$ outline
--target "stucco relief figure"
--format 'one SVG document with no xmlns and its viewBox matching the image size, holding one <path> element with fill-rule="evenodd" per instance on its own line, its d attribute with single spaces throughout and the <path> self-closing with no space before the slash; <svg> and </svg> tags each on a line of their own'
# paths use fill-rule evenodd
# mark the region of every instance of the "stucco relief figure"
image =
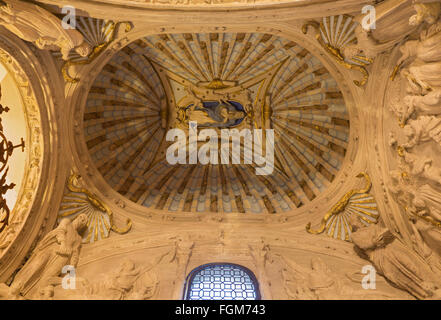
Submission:
<svg viewBox="0 0 441 320">
<path fill-rule="evenodd" d="M 433 90 L 436 90 L 437 88 L 441 88 L 441 78 L 438 76 L 441 72 L 441 62 L 427 63 L 415 61 L 407 69 L 403 69 L 402 73 L 403 77 L 408 79 L 413 92 L 415 93 L 426 94 Z"/>
<path fill-rule="evenodd" d="M 424 216 L 425 210 L 416 213 L 411 210 L 407 210 L 405 211 L 408 216 L 410 226 L 413 232 L 411 235 L 411 239 L 413 248 L 429 265 L 433 271 L 441 276 L 441 230 L 438 225 L 434 224 L 430 219 L 428 221 Z"/>
<path fill-rule="evenodd" d="M 440 50 L 441 46 L 441 32 L 436 28 L 441 28 L 441 23 L 437 23 L 433 28 L 434 28 L 432 32 L 428 33 L 427 31 L 422 33 L 419 40 L 412 40 L 408 41 L 403 45 L 399 48 L 402 54 L 402 56 L 397 63 L 403 63 L 408 60 L 413 58 L 418 59 L 424 62 L 435 62 L 441 60 L 441 54 Z"/>
<path fill-rule="evenodd" d="M 409 177 L 403 178 L 399 171 L 390 172 L 391 182 L 389 189 L 396 198 L 399 204 L 406 208 L 406 212 L 419 217 L 425 217 L 436 223 L 437 222 L 441 222 L 441 190 L 434 187 L 428 184 L 418 185 L 412 181 L 411 182 Z"/>
<path fill-rule="evenodd" d="M 91 299 L 114 300 L 148 300 L 152 298 L 156 295 L 159 286 L 159 282 L 156 274 L 150 270 L 158 264 L 155 263 L 146 268 L 138 267 L 131 259 L 126 259 L 121 262 L 119 268 L 105 276 L 103 280 L 94 283 L 90 283 L 86 280 L 82 280 L 79 285 L 79 290 L 67 298 L 74 299 Z"/>
<path fill-rule="evenodd" d="M 402 116 L 404 122 L 415 112 L 421 115 L 441 115 L 441 89 L 436 91 L 432 91 L 427 94 L 423 96 L 419 95 L 409 95 L 404 97 L 403 101 L 406 106 Z"/>
<path fill-rule="evenodd" d="M 410 184 L 410 181 L 405 181 L 400 171 L 395 170 L 390 172 L 389 171 L 390 180 L 388 186 L 389 191 L 393 194 L 399 204 L 403 206 L 406 206 L 412 203 L 412 195 L 415 188 L 414 184 Z"/>
<path fill-rule="evenodd" d="M 77 30 L 71 29 L 64 29 L 61 20 L 49 12 L 34 4 L 22 1 L 15 1 L 5 0 L 6 5 L 0 5 L 0 24 L 15 34 L 23 40 L 32 42 L 40 49 L 61 50 L 63 59 L 67 60 L 70 52 L 73 48 L 80 56 L 87 56 L 91 51 L 91 47 L 84 41 L 84 37 Z"/>
<path fill-rule="evenodd" d="M 263 238 L 261 241 L 259 245 L 255 246 L 249 245 L 249 251 L 258 272 L 258 280 L 262 282 L 266 282 L 268 281 L 266 272 L 267 262 L 271 260 L 270 251 L 270 247 Z"/>
<path fill-rule="evenodd" d="M 433 90 L 441 87 L 441 81 L 439 77 L 439 74 L 441 70 L 441 20 L 421 32 L 419 40 L 410 40 L 400 47 L 402 55 L 398 62 L 399 67 L 406 64 L 410 61 L 411 62 L 410 66 L 402 70 L 402 76 L 409 80 L 410 87 L 414 94 L 426 94 Z"/>
<path fill-rule="evenodd" d="M 284 283 L 285 291 L 290 299 L 299 300 L 322 300 L 343 299 L 347 300 L 356 299 L 366 299 L 370 296 L 374 297 L 378 297 L 378 293 L 368 292 L 360 287 L 360 290 L 355 290 L 350 286 L 344 283 L 341 276 L 332 271 L 326 263 L 319 257 L 311 258 L 310 267 L 306 268 L 299 265 L 292 260 L 279 255 L 282 262 L 283 268 L 281 272 Z"/>
<path fill-rule="evenodd" d="M 403 123 L 407 120 L 414 111 L 429 115 L 437 115 L 441 113 L 441 91 L 439 78 L 441 55 L 441 22 L 438 22 L 427 29 L 421 32 L 420 39 L 407 41 L 400 49 L 402 56 L 398 62 L 399 65 L 406 64 L 407 61 L 413 61 L 409 68 L 403 70 L 402 74 L 409 79 L 409 95 L 404 98 L 404 105 L 408 107 L 403 116 Z"/>
<path fill-rule="evenodd" d="M 417 217 L 410 217 L 411 225 L 414 232 L 413 241 L 415 246 L 420 254 L 432 265 L 441 273 L 441 229 L 426 221 Z"/>
<path fill-rule="evenodd" d="M 355 246 L 356 251 L 372 262 L 378 273 L 382 275 L 396 286 L 401 289 L 405 290 L 419 299 L 441 297 L 439 288 L 441 287 L 441 280 L 421 257 L 413 251 L 409 249 L 393 236 L 389 230 L 377 224 L 364 228 L 358 230 L 352 234 L 352 240 Z"/>
<path fill-rule="evenodd" d="M 441 5 L 439 2 L 419 3 L 416 1 L 414 1 L 414 7 L 416 14 L 412 16 L 409 20 L 409 24 L 413 26 L 417 26 L 425 22 L 431 24 L 437 21 L 441 13 Z"/>
<path fill-rule="evenodd" d="M 437 167 L 438 166 L 433 165 L 433 159 L 419 155 L 416 155 L 412 153 L 404 152 L 404 160 L 410 167 L 410 173 L 414 176 L 419 176 L 435 183 L 441 185 L 441 168 Z"/>
<path fill-rule="evenodd" d="M 174 243 L 174 249 L 173 249 L 171 262 L 176 262 L 177 266 L 176 271 L 176 278 L 175 283 L 179 284 L 179 283 L 183 282 L 187 274 L 187 270 L 192 254 L 195 244 L 196 243 L 189 238 L 187 239 L 183 237 L 178 237 Z"/>
<path fill-rule="evenodd" d="M 61 284 L 61 273 L 64 266 L 69 265 L 76 266 L 78 262 L 82 239 L 79 234 L 87 223 L 87 215 L 81 214 L 75 220 L 63 219 L 58 226 L 50 232 L 40 241 L 29 259 L 15 277 L 10 289 L 10 294 L 14 296 L 25 296 L 33 287 L 37 288 L 38 293 L 43 290 L 50 295 L 54 286 Z"/>
<path fill-rule="evenodd" d="M 441 222 L 441 191 L 428 184 L 418 186 L 411 177 L 403 178 L 402 174 L 398 171 L 392 171 L 390 174 L 391 178 L 391 182 L 389 189 L 396 198 L 398 203 L 404 208 L 409 220 L 410 225 L 413 231 L 412 238 L 414 249 L 433 266 L 441 271 L 441 229 L 437 224 Z"/>
<path fill-rule="evenodd" d="M 429 216 L 435 221 L 441 223 L 441 192 L 438 190 L 427 184 L 417 187 L 414 193 L 413 204 L 416 208 L 416 212 L 421 216 Z"/>
<path fill-rule="evenodd" d="M 315 293 L 310 286 L 309 281 L 309 277 L 315 278 L 315 276 L 310 269 L 300 266 L 290 259 L 287 259 L 281 256 L 283 268 L 281 272 L 285 291 L 289 298 L 295 300 L 318 300 L 319 298 Z M 331 278 L 327 278 L 322 281 L 319 287 L 324 288 L 328 288 L 332 286 L 334 282 Z M 317 287 L 317 279 L 313 280 L 315 281 Z"/>
<path fill-rule="evenodd" d="M 409 28 L 408 22 L 401 19 L 394 14 L 393 13 L 400 11 L 404 1 L 402 0 L 389 0 L 387 1 L 381 2 L 375 6 L 375 20 L 376 28 L 368 29 L 372 26 L 366 26 L 367 21 L 365 21 L 366 15 L 363 13 L 354 17 L 354 21 L 358 23 L 357 27 L 353 30 L 357 39 L 357 43 L 348 45 L 342 50 L 346 58 L 353 58 L 363 52 L 364 56 L 370 59 L 375 59 L 381 54 L 390 50 L 397 44 L 401 42 L 406 35 L 414 28 Z M 393 36 L 383 29 L 384 25 L 390 26 L 394 26 L 393 30 L 390 30 L 394 36 Z M 369 23 L 375 22 L 370 20 Z"/>
<path fill-rule="evenodd" d="M 436 117 L 432 116 L 422 116 L 417 119 L 409 121 L 407 125 L 403 128 L 403 132 L 407 139 L 407 140 L 403 145 L 404 148 L 411 148 L 415 146 L 424 142 L 428 142 L 432 140 L 441 146 L 441 118 Z"/>
</svg>

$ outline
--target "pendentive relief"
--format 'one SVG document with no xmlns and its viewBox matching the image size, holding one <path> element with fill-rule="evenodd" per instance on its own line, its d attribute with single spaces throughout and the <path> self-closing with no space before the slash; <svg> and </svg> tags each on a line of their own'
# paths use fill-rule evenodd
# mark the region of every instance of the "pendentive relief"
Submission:
<svg viewBox="0 0 441 320">
<path fill-rule="evenodd" d="M 365 179 L 365 185 L 363 188 L 350 190 L 326 213 L 317 229 L 312 229 L 310 222 L 306 227 L 307 232 L 313 234 L 319 234 L 324 233 L 333 238 L 347 241 L 351 241 L 351 235 L 357 228 L 369 226 L 371 224 L 376 224 L 380 218 L 375 198 L 370 193 L 372 185 L 371 179 L 367 173 L 362 172 L 356 176 Z"/>
<path fill-rule="evenodd" d="M 67 217 L 73 219 L 80 215 L 85 214 L 87 218 L 87 229 L 83 234 L 83 242 L 88 243 L 92 243 L 109 237 L 111 231 L 120 234 L 124 234 L 131 230 L 132 224 L 130 219 L 126 219 L 126 225 L 122 227 L 118 227 L 114 222 L 113 213 L 109 207 L 97 196 L 87 189 L 84 182 L 80 176 L 72 172 L 67 181 L 65 193 L 59 210 L 58 220 L 61 224 L 62 220 Z"/>
<path fill-rule="evenodd" d="M 400 126 L 395 130 L 390 132 L 389 141 L 390 146 L 394 149 L 399 163 L 397 169 L 391 173 L 390 190 L 402 208 L 404 213 L 409 219 L 412 230 L 420 230 L 415 234 L 419 239 L 419 233 L 429 246 L 439 254 L 439 249 L 434 245 L 438 240 L 438 247 L 441 243 L 441 203 L 439 199 L 441 194 L 441 167 L 440 163 L 441 141 L 441 44 L 441 21 L 438 19 L 441 11 L 439 3 L 436 4 L 418 5 L 417 10 L 419 17 L 413 19 L 424 24 L 417 40 L 410 40 L 403 44 L 400 49 L 402 56 L 398 62 L 396 69 L 401 70 L 400 77 L 395 78 L 392 85 L 396 88 L 391 99 L 390 109 L 398 119 Z"/>
<path fill-rule="evenodd" d="M 353 241 L 358 251 L 371 261 L 386 278 L 400 288 L 420 299 L 434 298 L 439 299 L 440 293 L 441 258 L 440 254 L 441 240 L 441 167 L 440 163 L 441 141 L 441 21 L 439 20 L 441 9 L 439 2 L 414 4 L 415 13 L 409 19 L 410 26 L 418 27 L 418 31 L 413 33 L 412 40 L 405 41 L 399 48 L 401 55 L 391 76 L 385 106 L 385 113 L 388 109 L 396 121 L 386 129 L 386 134 L 395 166 L 390 172 L 386 186 L 400 208 L 399 219 L 404 222 L 406 230 L 399 228 L 393 233 L 381 224 L 362 229 L 352 235 Z"/>
<path fill-rule="evenodd" d="M 359 71 L 362 75 L 362 79 L 353 81 L 356 86 L 363 87 L 367 83 L 369 76 L 367 66 L 372 63 L 375 56 L 368 51 L 360 49 L 360 47 L 356 45 L 357 41 L 361 42 L 363 38 L 356 34 L 355 30 L 360 27 L 353 17 L 348 15 L 335 16 L 325 17 L 319 22 L 313 20 L 305 23 L 301 31 L 306 35 L 310 26 L 314 28 L 316 33 L 315 37 L 320 44 L 333 59 L 342 66 L 348 69 Z"/>
</svg>

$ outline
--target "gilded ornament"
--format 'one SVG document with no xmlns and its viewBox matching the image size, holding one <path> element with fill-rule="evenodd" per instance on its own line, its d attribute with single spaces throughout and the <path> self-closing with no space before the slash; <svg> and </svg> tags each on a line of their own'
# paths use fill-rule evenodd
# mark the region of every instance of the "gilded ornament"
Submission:
<svg viewBox="0 0 441 320">
<path fill-rule="evenodd" d="M 355 85 L 362 87 L 368 82 L 369 74 L 365 67 L 373 62 L 373 60 L 367 57 L 358 54 L 351 58 L 350 59 L 345 57 L 342 52 L 345 46 L 356 41 L 354 30 L 356 26 L 356 22 L 352 21 L 352 17 L 345 15 L 338 16 L 326 17 L 319 23 L 315 21 L 309 21 L 302 26 L 302 32 L 306 35 L 309 27 L 313 27 L 316 32 L 316 38 L 319 43 L 334 59 L 334 60 L 347 69 L 359 71 L 363 77 L 361 81 L 355 80 L 353 81 Z"/>
<path fill-rule="evenodd" d="M 125 31 L 126 33 L 132 30 L 133 26 L 130 22 L 118 22 L 108 21 L 104 26 L 102 30 L 105 34 L 105 38 L 104 42 L 96 45 L 86 59 L 79 58 L 79 59 L 75 57 L 68 60 L 64 63 L 61 70 L 63 77 L 66 82 L 72 83 L 76 83 L 80 80 L 71 76 L 68 71 L 71 66 L 78 65 L 86 65 L 91 63 L 98 56 L 115 40 L 116 36 L 116 31 L 118 27 L 122 24 L 126 24 Z"/>
<path fill-rule="evenodd" d="M 311 223 L 308 223 L 306 227 L 307 232 L 313 234 L 320 234 L 326 231 L 329 236 L 339 239 L 349 241 L 349 237 L 352 231 L 352 225 L 350 222 L 351 215 L 356 214 L 362 224 L 367 225 L 377 222 L 379 215 L 375 199 L 369 194 L 372 184 L 369 175 L 363 172 L 356 176 L 362 178 L 363 177 L 366 183 L 365 187 L 361 189 L 355 189 L 348 192 L 326 213 L 321 222 L 320 227 L 316 230 L 311 229 Z"/>
<path fill-rule="evenodd" d="M 73 173 L 69 178 L 67 184 L 68 191 L 65 195 L 62 202 L 59 213 L 59 218 L 70 217 L 75 217 L 83 213 L 87 214 L 87 231 L 83 237 L 83 242 L 94 242 L 106 238 L 110 235 L 110 231 L 113 231 L 119 234 L 124 234 L 131 230 L 132 224 L 131 220 L 127 218 L 126 227 L 122 228 L 118 228 L 114 223 L 113 218 L 113 214 L 109 207 L 95 195 L 88 190 L 79 186 L 78 183 L 79 176 Z"/>
</svg>

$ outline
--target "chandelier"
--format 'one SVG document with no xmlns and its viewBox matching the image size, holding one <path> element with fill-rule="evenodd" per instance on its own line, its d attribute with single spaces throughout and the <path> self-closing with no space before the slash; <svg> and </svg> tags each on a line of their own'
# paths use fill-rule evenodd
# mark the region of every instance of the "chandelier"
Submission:
<svg viewBox="0 0 441 320">
<path fill-rule="evenodd" d="M 8 191 L 12 189 L 16 186 L 14 183 L 7 184 L 6 180 L 9 169 L 8 163 L 13 153 L 16 148 L 21 148 L 24 153 L 25 143 L 22 137 L 21 139 L 21 143 L 15 146 L 4 134 L 1 115 L 5 112 L 6 114 L 10 109 L 10 108 L 1 104 L 0 105 L 0 176 L 1 174 L 0 183 L 0 233 L 4 230 L 9 223 L 10 209 L 8 206 L 5 196 Z M 1 85 L 0 86 L 0 101 L 2 96 Z"/>
</svg>

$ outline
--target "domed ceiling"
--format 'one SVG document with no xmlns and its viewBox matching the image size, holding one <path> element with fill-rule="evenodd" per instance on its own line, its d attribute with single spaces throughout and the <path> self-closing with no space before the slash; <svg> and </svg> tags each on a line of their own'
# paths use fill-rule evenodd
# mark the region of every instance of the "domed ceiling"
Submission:
<svg viewBox="0 0 441 320">
<path fill-rule="evenodd" d="M 254 33 L 201 33 L 197 34 L 168 34 L 148 36 L 132 43 L 116 54 L 97 76 L 89 92 L 84 117 L 84 130 L 87 147 L 94 164 L 108 184 L 126 198 L 145 207 L 174 212 L 208 212 L 273 213 L 286 212 L 302 206 L 313 200 L 330 185 L 341 167 L 348 146 L 349 130 L 349 118 L 342 94 L 336 82 L 320 61 L 297 43 L 273 35 Z M 201 127 L 217 130 L 228 128 L 245 129 L 274 129 L 274 169 L 270 175 L 256 175 L 256 164 L 172 164 L 166 160 L 166 149 L 174 142 L 165 141 L 168 130 L 175 128 L 188 129 L 189 121 L 197 120 Z M 215 112 L 221 107 L 227 110 L 228 117 Z"/>
</svg>

